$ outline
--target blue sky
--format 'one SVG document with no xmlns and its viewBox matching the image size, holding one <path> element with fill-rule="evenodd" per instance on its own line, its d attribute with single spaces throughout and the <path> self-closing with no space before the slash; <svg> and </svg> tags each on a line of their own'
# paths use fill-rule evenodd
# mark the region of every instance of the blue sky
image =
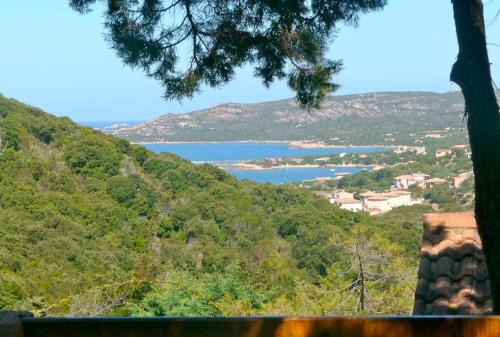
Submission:
<svg viewBox="0 0 500 337">
<path fill-rule="evenodd" d="M 163 101 L 161 87 L 142 73 L 123 66 L 120 60 L 106 44 L 100 11 L 81 16 L 72 11 L 64 0 L 54 1 L 26 0 L 1 0 L 0 5 L 0 92 L 5 95 L 42 108 L 52 114 L 69 116 L 78 121 L 127 120 L 145 120 L 161 114 L 186 112 L 226 102 L 255 102 L 293 97 L 293 93 L 282 83 L 276 83 L 269 89 L 264 88 L 258 79 L 253 78 L 251 68 L 241 69 L 232 83 L 219 89 L 204 88 L 203 93 L 181 103 Z M 346 94 L 377 91 L 421 90 L 442 92 L 457 89 L 448 79 L 450 66 L 455 59 L 457 50 L 450 0 L 389 0 L 389 5 L 382 11 L 362 16 L 359 28 L 343 27 L 331 47 L 330 56 L 344 60 L 344 70 L 335 80 L 343 86 L 336 94 Z M 500 82 L 500 20 L 488 27 L 488 36 L 493 78 Z M 486 18 L 489 23 L 500 7 L 500 1 L 485 0 Z"/>
</svg>

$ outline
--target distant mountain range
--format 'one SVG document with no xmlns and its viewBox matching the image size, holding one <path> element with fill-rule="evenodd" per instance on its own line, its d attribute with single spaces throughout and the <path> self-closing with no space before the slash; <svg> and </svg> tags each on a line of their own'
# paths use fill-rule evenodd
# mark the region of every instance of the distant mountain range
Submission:
<svg viewBox="0 0 500 337">
<path fill-rule="evenodd" d="M 300 109 L 296 101 L 291 99 L 251 104 L 228 103 L 184 114 L 168 114 L 158 117 L 151 121 L 135 126 L 124 126 L 108 129 L 108 132 L 135 142 L 160 142 L 183 141 L 188 142 L 221 141 L 247 141 L 319 140 L 334 144 L 351 145 L 384 144 L 413 144 L 421 139 L 425 132 L 445 129 L 458 131 L 466 125 L 463 119 L 464 109 L 463 98 L 460 92 L 437 93 L 425 92 L 381 92 L 330 97 L 324 103 L 321 109 L 310 111 Z M 465 140 L 465 132 L 461 132 L 460 139 Z"/>
</svg>

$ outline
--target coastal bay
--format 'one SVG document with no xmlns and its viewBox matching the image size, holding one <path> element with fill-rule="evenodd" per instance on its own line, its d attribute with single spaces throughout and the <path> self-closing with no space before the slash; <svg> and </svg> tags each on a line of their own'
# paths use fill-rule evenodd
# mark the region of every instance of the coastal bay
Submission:
<svg viewBox="0 0 500 337">
<path fill-rule="evenodd" d="M 356 173 L 364 169 L 371 169 L 367 166 L 317 165 L 303 165 L 291 167 L 285 166 L 278 166 L 270 168 L 266 168 L 247 162 L 269 158 L 289 158 L 306 156 L 329 155 L 336 155 L 352 153 L 370 153 L 386 151 L 390 148 L 376 146 L 370 147 L 337 147 L 333 146 L 327 147 L 296 147 L 289 143 L 279 142 L 221 142 L 217 143 L 148 143 L 142 145 L 158 153 L 163 152 L 169 152 L 196 163 L 208 163 L 216 165 L 241 179 L 247 179 L 265 183 L 291 183 L 320 178 L 336 178 L 336 173 Z"/>
<path fill-rule="evenodd" d="M 271 158 L 284 158 L 322 155 L 348 153 L 369 153 L 386 151 L 389 148 L 376 146 L 358 147 L 322 147 L 318 148 L 314 147 L 308 148 L 291 147 L 288 143 L 278 142 L 227 142 L 209 143 L 202 142 L 198 143 L 147 143 L 142 145 L 158 153 L 163 152 L 168 152 L 176 154 L 185 159 L 198 163 L 241 162 Z"/>
</svg>

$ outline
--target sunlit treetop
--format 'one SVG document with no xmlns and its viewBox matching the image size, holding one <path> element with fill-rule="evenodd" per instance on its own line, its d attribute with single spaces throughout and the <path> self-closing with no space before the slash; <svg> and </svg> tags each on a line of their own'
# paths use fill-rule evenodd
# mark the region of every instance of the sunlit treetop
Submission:
<svg viewBox="0 0 500 337">
<path fill-rule="evenodd" d="M 322 99 L 339 86 L 331 81 L 333 76 L 341 70 L 342 62 L 338 60 L 329 60 L 325 55 L 328 45 L 334 37 L 338 23 L 357 24 L 359 14 L 383 8 L 387 0 L 162 0 L 102 0 L 106 3 L 105 22 L 111 47 L 115 50 L 124 63 L 134 68 L 141 68 L 151 77 L 161 82 L 165 89 L 165 99 L 180 99 L 193 96 L 203 84 L 213 87 L 218 87 L 231 81 L 236 69 L 250 63 L 254 68 L 255 76 L 260 78 L 265 86 L 269 86 L 276 79 L 287 79 L 289 87 L 295 91 L 298 100 L 305 108 L 318 107 Z M 70 0 L 71 7 L 81 13 L 89 12 L 98 0 Z"/>
</svg>

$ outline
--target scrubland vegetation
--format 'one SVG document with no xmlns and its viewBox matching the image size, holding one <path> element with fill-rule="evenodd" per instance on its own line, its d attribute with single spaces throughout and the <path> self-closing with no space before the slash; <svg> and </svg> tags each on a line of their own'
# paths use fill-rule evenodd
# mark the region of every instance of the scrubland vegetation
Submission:
<svg viewBox="0 0 500 337">
<path fill-rule="evenodd" d="M 40 110 L 1 96 L 0 104 L 0 310 L 29 310 L 38 315 L 166 315 L 186 316 L 302 314 L 407 314 L 411 312 L 421 236 L 420 221 L 392 221 L 391 216 L 373 218 L 340 210 L 309 191 L 291 186 L 263 185 L 247 181 L 242 182 L 221 170 L 209 165 L 196 165 L 169 154 L 156 154 L 144 148 L 75 124 L 67 118 L 56 118 Z"/>
</svg>

